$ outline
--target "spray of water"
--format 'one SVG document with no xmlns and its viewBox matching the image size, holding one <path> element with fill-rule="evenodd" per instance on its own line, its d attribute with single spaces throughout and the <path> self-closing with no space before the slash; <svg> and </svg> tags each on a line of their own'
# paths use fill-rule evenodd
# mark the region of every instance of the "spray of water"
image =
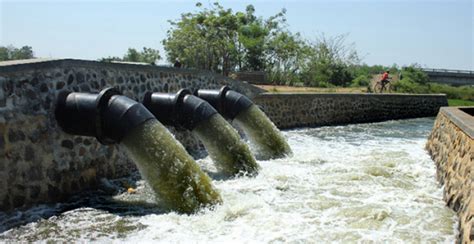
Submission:
<svg viewBox="0 0 474 244">
<path fill-rule="evenodd" d="M 140 203 L 154 201 L 151 188 L 142 180 L 138 181 L 138 189 L 136 194 L 122 193 L 113 197 L 121 202 L 104 202 L 98 192 L 90 197 L 95 200 L 85 206 L 81 202 L 72 206 L 57 204 L 38 206 L 26 211 L 20 210 L 9 213 L 0 213 L 0 242 L 94 242 L 105 243 L 116 242 L 139 243 L 366 243 L 455 243 L 458 219 L 455 212 L 448 208 L 442 198 L 442 191 L 435 179 L 436 167 L 424 149 L 425 143 L 433 125 L 433 119 L 416 119 L 379 123 L 291 130 L 282 132 L 295 154 L 290 157 L 258 162 L 261 168 L 257 177 L 244 177 L 213 181 L 225 201 L 212 209 L 204 209 L 192 215 L 164 212 L 159 208 Z M 197 161 L 205 171 L 215 171 L 214 162 L 208 157 Z M 19 220 L 27 218 L 28 224 L 19 224 Z M 114 185 L 122 180 L 108 182 Z M 51 218 L 50 212 L 56 212 Z"/>
<path fill-rule="evenodd" d="M 270 120 L 256 105 L 253 105 L 246 110 L 241 112 L 234 120 L 237 124 L 240 127 L 244 130 L 251 142 L 256 148 L 259 159 L 268 159 L 284 157 L 292 154 L 291 149 L 284 138 L 276 127 Z"/>
<path fill-rule="evenodd" d="M 155 120 L 150 120 L 132 130 L 122 141 L 132 158 L 136 163 L 141 174 L 159 198 L 167 208 L 186 213 L 190 213 L 195 211 L 202 206 L 211 205 L 221 202 L 221 198 L 218 192 L 212 184 L 211 180 L 200 168 L 186 151 L 182 145 L 177 142 L 171 134 L 162 124 Z"/>
<path fill-rule="evenodd" d="M 241 139 L 237 132 L 223 117 L 218 114 L 214 114 L 209 120 L 199 124 L 193 131 L 198 136 L 205 146 L 211 158 L 215 163 L 218 170 L 228 175 L 244 174 L 253 175 L 257 174 L 259 167 L 248 146 Z"/>
</svg>

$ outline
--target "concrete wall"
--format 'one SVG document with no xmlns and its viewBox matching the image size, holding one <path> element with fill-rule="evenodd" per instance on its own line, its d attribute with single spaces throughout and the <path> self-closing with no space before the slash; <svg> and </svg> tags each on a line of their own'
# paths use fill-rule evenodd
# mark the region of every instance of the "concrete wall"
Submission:
<svg viewBox="0 0 474 244">
<path fill-rule="evenodd" d="M 459 217 L 459 235 L 458 240 L 464 243 L 470 243 L 474 242 L 474 198 L 473 200 L 474 189 L 474 117 L 457 108 L 448 108 L 446 107 L 441 109 L 437 117 L 426 147 L 436 164 L 438 181 L 444 186 L 444 199 L 449 207 L 456 211 Z"/>
<path fill-rule="evenodd" d="M 302 94 L 298 93 L 290 94 L 275 94 L 265 93 L 257 96 L 253 99 L 279 128 L 290 128 L 306 126 L 313 126 L 334 125 L 354 123 L 358 123 L 375 122 L 396 119 L 400 119 L 435 116 L 441 106 L 447 106 L 447 100 L 445 95 L 414 95 L 392 94 L 318 94 L 312 93 Z"/>
<path fill-rule="evenodd" d="M 29 61 L 0 62 L 0 190 L 0 211 L 33 203 L 62 200 L 72 193 L 95 187 L 101 177 L 115 178 L 126 175 L 135 170 L 135 166 L 117 145 L 105 146 L 98 143 L 94 138 L 90 138 L 65 134 L 57 125 L 54 115 L 55 101 L 58 93 L 64 90 L 80 92 L 97 92 L 107 86 L 116 86 L 127 96 L 142 101 L 145 91 L 175 92 L 184 87 L 192 89 L 203 88 L 219 88 L 225 84 L 250 96 L 254 96 L 259 90 L 249 85 L 225 77 L 202 71 L 155 67 L 150 65 L 117 64 L 76 60 L 29 60 Z M 202 152 L 203 147 L 191 133 L 172 131 L 190 152 Z"/>
</svg>

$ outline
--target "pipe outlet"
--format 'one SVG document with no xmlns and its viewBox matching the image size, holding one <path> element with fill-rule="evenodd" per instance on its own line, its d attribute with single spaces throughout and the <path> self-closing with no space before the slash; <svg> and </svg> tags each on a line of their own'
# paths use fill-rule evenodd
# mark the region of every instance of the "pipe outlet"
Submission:
<svg viewBox="0 0 474 244">
<path fill-rule="evenodd" d="M 165 125 L 169 125 L 184 128 L 188 130 L 192 130 L 202 122 L 208 120 L 213 115 L 218 112 L 207 102 L 195 96 L 187 89 L 182 89 L 175 94 L 163 93 L 156 92 L 154 93 L 148 92 L 145 96 L 143 102 L 144 106 L 162 123 Z"/>
<path fill-rule="evenodd" d="M 195 95 L 211 104 L 216 110 L 226 118 L 232 120 L 241 112 L 249 108 L 253 103 L 249 98 L 239 93 L 232 90 L 227 86 L 223 86 L 220 90 L 214 90 L 200 89 L 195 92 Z"/>
<path fill-rule="evenodd" d="M 148 120 L 155 118 L 143 105 L 129 98 L 124 96 L 115 88 L 106 88 L 98 94 L 71 92 L 66 91 L 59 94 L 57 101 L 55 112 L 56 119 L 60 127 L 67 133 L 75 135 L 90 136 L 96 137 L 99 142 L 103 144 L 108 144 L 119 143 L 126 134 L 132 129 Z"/>
</svg>

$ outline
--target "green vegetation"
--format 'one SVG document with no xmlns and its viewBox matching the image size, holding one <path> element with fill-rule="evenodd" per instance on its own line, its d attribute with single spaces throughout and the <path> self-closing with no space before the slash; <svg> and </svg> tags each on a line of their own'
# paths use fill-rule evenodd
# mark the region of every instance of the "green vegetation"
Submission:
<svg viewBox="0 0 474 244">
<path fill-rule="evenodd" d="M 395 92 L 408 93 L 432 93 L 437 94 L 442 93 L 447 95 L 448 99 L 454 99 L 458 101 L 464 100 L 465 101 L 474 101 L 474 87 L 467 86 L 455 87 L 446 84 L 430 83 L 429 77 L 416 65 L 411 66 L 403 68 L 401 72 L 403 78 L 399 82 L 394 82 L 393 87 Z"/>
<path fill-rule="evenodd" d="M 469 101 L 457 99 L 448 99 L 448 102 L 449 106 L 474 106 L 474 101 Z"/>
<path fill-rule="evenodd" d="M 34 55 L 33 50 L 31 46 L 24 46 L 20 48 L 16 48 L 16 47 L 9 45 L 11 46 L 0 46 L 0 61 L 16 60 L 23 59 L 29 59 L 34 58 Z"/>
<path fill-rule="evenodd" d="M 180 59 L 185 67 L 209 70 L 227 75 L 231 72 L 240 71 L 265 71 L 274 84 L 317 86 L 348 86 L 355 77 L 350 67 L 359 63 L 359 58 L 353 45 L 346 44 L 346 35 L 331 37 L 321 35 L 311 42 L 303 39 L 299 33 L 292 33 L 287 29 L 285 9 L 266 19 L 255 15 L 255 7 L 249 4 L 244 12 L 235 12 L 231 9 L 227 9 L 218 3 L 214 3 L 210 8 L 205 8 L 201 3 L 197 3 L 198 11 L 190 13 L 183 13 L 180 19 L 170 22 L 172 27 L 163 43 L 169 62 L 173 62 L 176 58 Z"/>
<path fill-rule="evenodd" d="M 155 64 L 156 61 L 161 59 L 161 57 L 158 50 L 150 48 L 145 47 L 144 46 L 142 51 L 137 51 L 137 50 L 133 48 L 129 48 L 127 52 L 123 57 L 124 58 L 116 57 L 109 57 L 100 59 L 100 61 L 109 62 L 114 61 L 135 62 L 140 62 L 152 64 Z"/>
</svg>

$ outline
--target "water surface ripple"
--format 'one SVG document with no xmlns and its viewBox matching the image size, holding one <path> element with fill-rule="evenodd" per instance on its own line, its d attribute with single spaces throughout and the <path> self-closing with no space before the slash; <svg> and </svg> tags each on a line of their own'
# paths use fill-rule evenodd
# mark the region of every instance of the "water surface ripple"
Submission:
<svg viewBox="0 0 474 244">
<path fill-rule="evenodd" d="M 433 119 L 415 119 L 380 123 L 290 130 L 283 132 L 294 152 L 293 157 L 259 162 L 262 169 L 257 177 L 231 178 L 220 176 L 210 158 L 197 161 L 214 179 L 215 186 L 220 190 L 224 203 L 211 210 L 207 209 L 192 215 L 184 215 L 162 210 L 143 181 L 138 181 L 137 194 L 119 193 L 110 197 L 97 193 L 66 204 L 44 205 L 8 214 L 0 212 L 0 241 L 35 241 L 39 240 L 108 242 L 113 241 L 179 243 L 252 243 L 379 242 L 402 243 L 432 242 L 453 243 L 455 239 L 455 226 L 457 222 L 454 212 L 447 208 L 442 199 L 442 192 L 435 180 L 435 166 L 423 147 L 433 124 Z M 103 182 L 112 187 L 123 188 L 122 180 Z"/>
</svg>

